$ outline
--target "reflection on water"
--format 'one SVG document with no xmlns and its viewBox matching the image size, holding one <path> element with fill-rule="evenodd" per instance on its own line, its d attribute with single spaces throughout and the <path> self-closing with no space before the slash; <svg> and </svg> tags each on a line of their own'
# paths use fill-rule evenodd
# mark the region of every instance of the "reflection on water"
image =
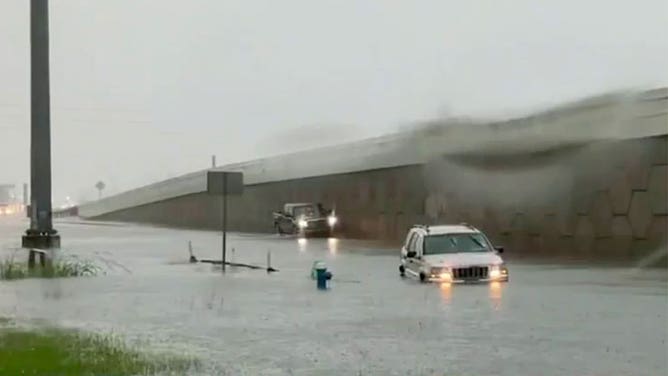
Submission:
<svg viewBox="0 0 668 376">
<path fill-rule="evenodd" d="M 502 298 L 502 291 L 503 287 L 500 282 L 491 282 L 487 287 L 490 301 L 492 304 L 493 309 L 498 310 L 501 308 Z M 452 283 L 440 283 L 439 286 L 440 292 L 444 302 L 447 303 L 451 303 L 452 300 L 453 290 L 455 288 Z M 464 288 L 464 289 L 475 286 L 460 285 L 456 288 Z"/>
<path fill-rule="evenodd" d="M 328 242 L 327 243 L 329 252 L 332 254 L 336 254 L 338 251 L 338 239 L 336 238 L 328 238 Z"/>
<path fill-rule="evenodd" d="M 306 251 L 306 248 L 308 243 L 306 238 L 304 238 L 302 237 L 298 239 L 299 250 L 302 252 Z"/>
<path fill-rule="evenodd" d="M 451 283 L 442 283 L 441 282 L 440 287 L 441 294 L 445 303 L 449 303 L 451 302 L 452 288 Z"/>
<path fill-rule="evenodd" d="M 500 282 L 491 282 L 489 285 L 489 296 L 492 303 L 493 309 L 497 310 L 501 308 L 502 296 L 502 286 Z"/>
</svg>

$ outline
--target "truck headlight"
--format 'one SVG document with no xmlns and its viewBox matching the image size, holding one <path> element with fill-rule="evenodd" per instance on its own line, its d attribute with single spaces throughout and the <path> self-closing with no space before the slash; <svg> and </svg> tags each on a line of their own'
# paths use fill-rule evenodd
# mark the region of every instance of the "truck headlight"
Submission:
<svg viewBox="0 0 668 376">
<path fill-rule="evenodd" d="M 306 220 L 302 219 L 298 221 L 298 225 L 300 228 L 304 228 L 308 227 L 308 222 Z"/>
<path fill-rule="evenodd" d="M 332 215 L 333 216 L 329 216 L 327 220 L 328 220 L 328 224 L 331 226 L 333 226 L 337 223 L 338 219 L 337 217 Z"/>
</svg>

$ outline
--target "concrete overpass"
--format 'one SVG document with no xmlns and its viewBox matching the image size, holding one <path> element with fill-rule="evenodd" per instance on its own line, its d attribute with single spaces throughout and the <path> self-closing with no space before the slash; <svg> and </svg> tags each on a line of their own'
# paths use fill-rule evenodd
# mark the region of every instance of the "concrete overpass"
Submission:
<svg viewBox="0 0 668 376">
<path fill-rule="evenodd" d="M 569 104 L 529 116 L 495 122 L 447 121 L 423 124 L 415 130 L 357 142 L 224 166 L 219 169 L 244 172 L 246 189 L 242 196 L 229 199 L 230 226 L 233 230 L 259 232 L 272 231 L 271 212 L 287 201 L 320 201 L 329 206 L 336 205 L 344 236 L 399 240 L 412 223 L 470 222 L 486 230 L 494 240 L 516 253 L 538 255 L 565 254 L 580 258 L 614 257 L 636 259 L 665 246 L 668 211 L 667 197 L 668 141 L 668 88 L 642 92 L 609 94 Z M 79 213 L 83 218 L 147 223 L 171 226 L 210 229 L 220 228 L 220 199 L 206 194 L 206 169 L 146 186 L 80 206 Z"/>
</svg>

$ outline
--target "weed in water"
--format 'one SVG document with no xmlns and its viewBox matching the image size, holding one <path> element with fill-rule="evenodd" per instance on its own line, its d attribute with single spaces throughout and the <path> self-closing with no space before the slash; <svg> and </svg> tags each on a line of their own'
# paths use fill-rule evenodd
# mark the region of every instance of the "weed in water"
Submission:
<svg viewBox="0 0 668 376">
<path fill-rule="evenodd" d="M 0 280 L 12 280 L 28 278 L 48 278 L 79 277 L 94 276 L 100 273 L 101 269 L 96 264 L 91 261 L 77 258 L 57 259 L 43 267 L 38 265 L 31 269 L 28 267 L 27 263 L 22 263 L 15 261 L 13 255 L 0 262 Z"/>
<path fill-rule="evenodd" d="M 5 328 L 0 330 L 0 376 L 19 375 L 66 375 L 70 376 L 89 375 L 182 375 L 198 369 L 198 362 L 194 359 L 176 356 L 150 354 L 134 350 L 128 347 L 117 337 L 54 329 L 35 331 Z"/>
</svg>

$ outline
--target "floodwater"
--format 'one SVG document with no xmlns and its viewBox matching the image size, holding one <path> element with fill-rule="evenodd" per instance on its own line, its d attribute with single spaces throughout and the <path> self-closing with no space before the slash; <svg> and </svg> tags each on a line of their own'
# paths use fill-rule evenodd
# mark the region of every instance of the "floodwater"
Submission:
<svg viewBox="0 0 668 376">
<path fill-rule="evenodd" d="M 233 261 L 265 265 L 268 251 L 277 273 L 231 268 L 225 274 L 209 264 L 188 264 L 187 241 L 191 241 L 198 258 L 220 258 L 220 233 L 178 230 L 131 225 L 58 222 L 64 252 L 93 260 L 104 267 L 106 275 L 90 278 L 0 282 L 0 317 L 123 335 L 129 341 L 153 349 L 174 351 L 198 356 L 206 366 L 205 374 L 259 375 L 665 375 L 667 370 L 668 285 L 665 270 L 648 270 L 509 263 L 511 280 L 508 284 L 439 286 L 399 278 L 397 251 L 366 242 L 347 240 L 282 238 L 275 235 L 228 234 L 229 256 Z M 17 245 L 27 223 L 5 218 L 0 221 L 0 246 L 5 254 Z M 330 291 L 318 291 L 308 274 L 314 260 L 325 260 L 334 275 Z"/>
</svg>

